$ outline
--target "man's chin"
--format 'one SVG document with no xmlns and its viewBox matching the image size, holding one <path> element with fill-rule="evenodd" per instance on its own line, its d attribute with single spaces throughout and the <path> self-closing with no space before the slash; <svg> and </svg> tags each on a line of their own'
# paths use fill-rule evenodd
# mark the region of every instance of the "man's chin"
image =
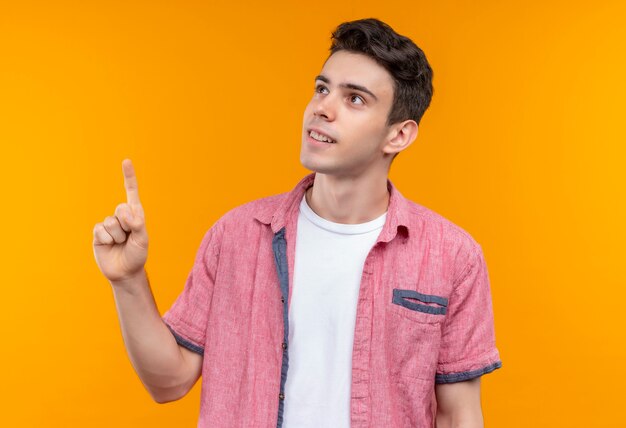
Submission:
<svg viewBox="0 0 626 428">
<path fill-rule="evenodd" d="M 312 171 L 315 171 L 319 165 L 311 159 L 311 156 L 303 150 L 302 150 L 300 154 L 300 162 L 303 167 Z"/>
<path fill-rule="evenodd" d="M 303 167 L 309 170 L 320 174 L 333 175 L 341 174 L 342 170 L 338 165 L 328 162 L 331 159 L 319 159 L 319 157 L 309 155 L 306 151 L 301 151 L 300 158 L 300 162 Z M 322 162 L 325 160 L 326 162 Z"/>
<path fill-rule="evenodd" d="M 306 169 L 312 172 L 319 172 L 318 168 L 317 168 L 313 165 L 307 164 L 309 163 L 301 162 L 301 165 Z"/>
<path fill-rule="evenodd" d="M 310 164 L 312 163 L 301 162 L 302 166 L 310 171 L 318 174 L 331 175 L 336 175 L 338 171 L 334 168 L 333 168 L 326 166 L 327 167 L 317 164 L 319 165 Z"/>
</svg>

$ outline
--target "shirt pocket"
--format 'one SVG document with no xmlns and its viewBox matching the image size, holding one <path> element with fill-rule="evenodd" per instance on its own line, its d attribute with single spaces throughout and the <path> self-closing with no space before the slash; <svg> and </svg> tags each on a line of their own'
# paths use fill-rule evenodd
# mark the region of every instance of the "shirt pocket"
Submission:
<svg viewBox="0 0 626 428">
<path fill-rule="evenodd" d="M 411 310 L 412 311 L 433 315 L 445 315 L 447 311 L 448 299 L 440 296 L 421 293 L 413 290 L 393 289 L 392 303 Z M 425 322 L 439 322 L 443 317 L 432 317 L 417 315 L 418 319 L 421 317 Z"/>
<path fill-rule="evenodd" d="M 447 311 L 447 299 L 440 296 L 421 293 L 414 290 L 394 289 L 391 302 L 387 305 L 386 341 L 388 354 L 387 359 L 391 373 L 395 376 L 434 381 L 441 338 L 442 325 Z"/>
</svg>

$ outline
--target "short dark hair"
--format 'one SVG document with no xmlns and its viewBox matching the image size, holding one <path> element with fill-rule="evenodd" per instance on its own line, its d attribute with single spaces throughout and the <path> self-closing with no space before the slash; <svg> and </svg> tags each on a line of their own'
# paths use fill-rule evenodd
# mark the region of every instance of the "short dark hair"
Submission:
<svg viewBox="0 0 626 428">
<path fill-rule="evenodd" d="M 370 18 L 341 23 L 331 35 L 330 55 L 341 50 L 364 54 L 373 59 L 387 70 L 392 76 L 394 83 L 394 95 L 391 109 L 387 119 L 387 126 L 404 120 L 413 119 L 418 125 L 432 98 L 433 90 L 432 81 L 433 73 L 424 53 L 412 40 L 395 32 L 389 25 L 375 18 Z"/>
</svg>

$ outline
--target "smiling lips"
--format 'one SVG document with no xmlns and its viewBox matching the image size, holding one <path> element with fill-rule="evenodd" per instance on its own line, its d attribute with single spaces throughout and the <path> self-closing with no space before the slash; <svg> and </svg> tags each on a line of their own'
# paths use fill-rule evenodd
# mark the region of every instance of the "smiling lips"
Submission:
<svg viewBox="0 0 626 428">
<path fill-rule="evenodd" d="M 336 141 L 325 135 L 313 130 L 309 130 L 309 136 L 314 139 L 321 142 L 332 143 L 336 143 Z"/>
</svg>

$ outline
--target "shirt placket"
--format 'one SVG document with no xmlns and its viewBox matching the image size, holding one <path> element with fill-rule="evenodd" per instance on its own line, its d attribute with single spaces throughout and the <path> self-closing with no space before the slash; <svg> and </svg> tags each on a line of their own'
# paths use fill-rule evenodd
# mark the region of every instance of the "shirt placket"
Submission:
<svg viewBox="0 0 626 428">
<path fill-rule="evenodd" d="M 350 411 L 352 428 L 364 428 L 369 426 L 371 403 L 369 390 L 371 373 L 370 360 L 373 310 L 372 299 L 373 282 L 375 277 L 375 269 L 379 255 L 380 242 L 377 242 L 370 250 L 364 263 L 358 297 L 352 358 L 352 374 Z"/>
<path fill-rule="evenodd" d="M 284 394 L 288 368 L 288 338 L 289 334 L 288 315 L 289 277 L 287 254 L 287 244 L 285 236 L 285 227 L 275 233 L 272 244 L 276 267 L 280 285 L 281 296 L 281 300 L 283 311 L 283 323 L 284 329 L 282 347 L 282 356 L 281 373 L 277 423 L 277 428 L 281 428 L 283 423 L 284 402 L 285 398 Z"/>
</svg>

